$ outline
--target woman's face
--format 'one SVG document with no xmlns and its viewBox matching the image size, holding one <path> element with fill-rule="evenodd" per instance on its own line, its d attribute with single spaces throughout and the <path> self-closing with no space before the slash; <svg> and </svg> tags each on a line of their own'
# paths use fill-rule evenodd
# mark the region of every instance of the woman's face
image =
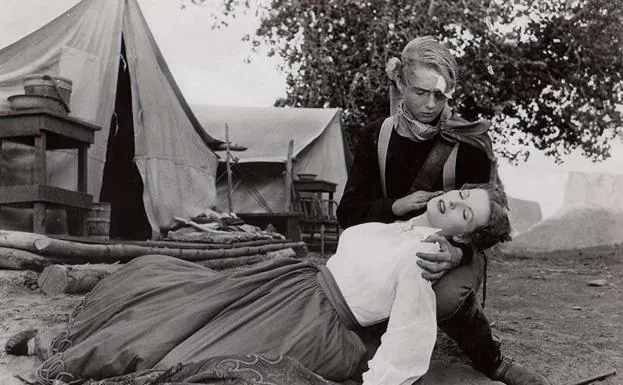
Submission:
<svg viewBox="0 0 623 385">
<path fill-rule="evenodd" d="M 447 99 L 444 93 L 448 92 L 448 86 L 446 81 L 442 75 L 434 69 L 424 66 L 418 66 L 414 69 L 407 68 L 404 72 L 403 79 L 399 79 L 397 84 L 403 96 L 405 105 L 414 118 L 424 123 L 429 123 L 436 119 L 445 106 Z"/>
<path fill-rule="evenodd" d="M 429 221 L 433 227 L 441 229 L 448 235 L 461 235 L 472 232 L 484 226 L 488 223 L 490 212 L 490 203 L 489 196 L 486 190 L 480 189 L 472 189 L 468 190 L 453 190 L 445 193 L 428 201 L 426 214 Z"/>
</svg>

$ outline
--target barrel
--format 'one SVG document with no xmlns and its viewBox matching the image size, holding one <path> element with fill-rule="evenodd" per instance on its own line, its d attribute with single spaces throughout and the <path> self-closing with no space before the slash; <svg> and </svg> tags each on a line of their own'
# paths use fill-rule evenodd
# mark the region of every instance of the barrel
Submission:
<svg viewBox="0 0 623 385">
<path fill-rule="evenodd" d="M 102 239 L 109 239 L 110 225 L 111 206 L 109 202 L 94 202 L 91 208 L 87 213 L 86 219 L 87 233 L 87 238 Z"/>
</svg>

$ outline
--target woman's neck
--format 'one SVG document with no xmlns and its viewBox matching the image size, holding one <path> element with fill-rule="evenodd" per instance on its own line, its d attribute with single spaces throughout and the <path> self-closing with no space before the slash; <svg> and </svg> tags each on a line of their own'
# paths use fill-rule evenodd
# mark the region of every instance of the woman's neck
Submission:
<svg viewBox="0 0 623 385">
<path fill-rule="evenodd" d="M 430 222 L 426 214 L 426 211 L 422 214 L 412 218 L 408 221 L 412 226 L 423 227 L 434 227 Z"/>
</svg>

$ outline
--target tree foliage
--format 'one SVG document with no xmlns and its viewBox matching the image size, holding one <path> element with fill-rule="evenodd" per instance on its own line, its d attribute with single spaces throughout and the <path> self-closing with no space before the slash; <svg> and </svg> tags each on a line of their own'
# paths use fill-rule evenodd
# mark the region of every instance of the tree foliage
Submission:
<svg viewBox="0 0 623 385">
<path fill-rule="evenodd" d="M 435 35 L 456 54 L 460 69 L 460 80 L 452 106 L 467 119 L 486 117 L 494 122 L 492 134 L 498 153 L 512 160 L 526 156 L 529 143 L 557 158 L 579 147 L 587 158 L 598 160 L 608 158 L 610 141 L 620 134 L 622 124 L 623 82 L 623 4 L 621 0 L 552 0 L 546 1 L 506 0 L 266 0 L 258 4 L 245 0 L 223 0 L 221 22 L 243 10 L 255 9 L 262 21 L 254 36 L 247 38 L 255 47 L 266 45 L 270 48 L 269 55 L 278 55 L 283 59 L 288 93 L 278 101 L 278 105 L 302 107 L 339 107 L 344 110 L 343 121 L 350 143 L 367 122 L 387 115 L 389 110 L 388 81 L 384 70 L 386 61 L 393 56 L 399 57 L 402 47 L 415 36 Z"/>
</svg>

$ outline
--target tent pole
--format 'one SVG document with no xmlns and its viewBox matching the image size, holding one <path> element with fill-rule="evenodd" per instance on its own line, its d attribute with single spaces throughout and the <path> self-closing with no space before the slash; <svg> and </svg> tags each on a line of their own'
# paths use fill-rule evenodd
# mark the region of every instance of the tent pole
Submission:
<svg viewBox="0 0 623 385">
<path fill-rule="evenodd" d="M 293 144 L 293 140 L 291 139 L 288 146 L 288 151 L 286 163 L 285 188 L 285 212 L 291 212 L 292 183 L 292 164 Z"/>
<path fill-rule="evenodd" d="M 229 128 L 227 124 L 225 124 L 225 133 L 226 155 L 226 166 L 228 186 L 228 196 L 227 194 L 228 202 L 228 209 L 230 214 L 234 213 L 233 212 L 232 197 L 232 176 L 230 159 L 231 159 L 230 151 Z"/>
</svg>

